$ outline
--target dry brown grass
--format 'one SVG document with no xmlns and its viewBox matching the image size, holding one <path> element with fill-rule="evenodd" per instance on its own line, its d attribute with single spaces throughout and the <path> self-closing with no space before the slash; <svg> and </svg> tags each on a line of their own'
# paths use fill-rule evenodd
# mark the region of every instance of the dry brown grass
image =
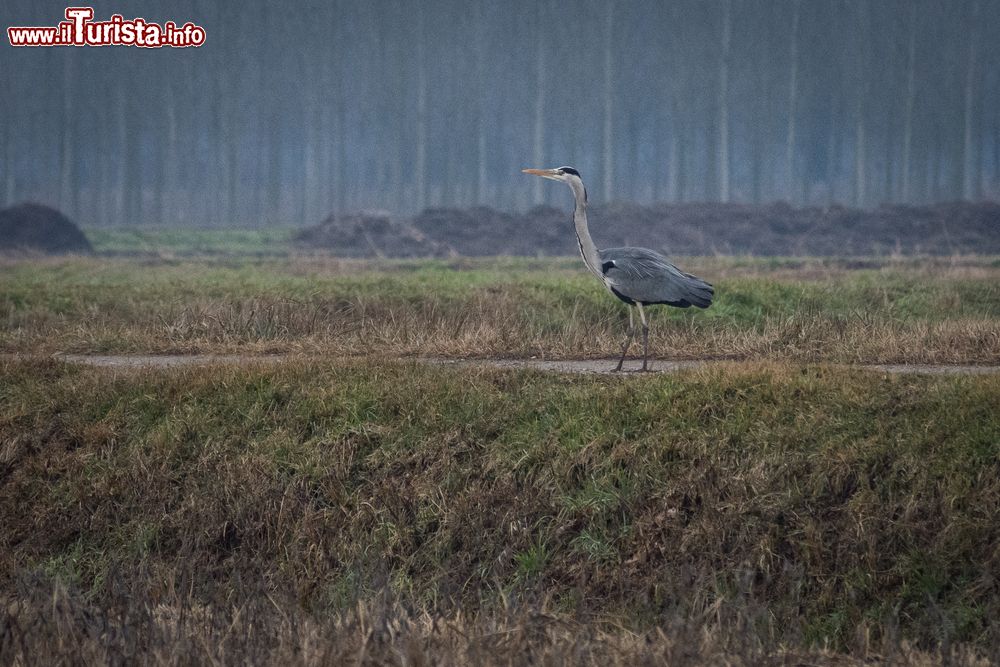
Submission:
<svg viewBox="0 0 1000 667">
<path fill-rule="evenodd" d="M 51 353 L 201 353 L 244 354 L 299 353 L 312 355 L 404 357 L 427 356 L 464 358 L 531 357 L 550 359 L 607 358 L 620 352 L 625 321 L 618 313 L 606 313 L 597 320 L 577 316 L 570 307 L 559 322 L 542 321 L 518 308 L 518 294 L 496 293 L 487 298 L 471 298 L 459 308 L 442 309 L 433 303 L 407 305 L 374 303 L 312 304 L 284 300 L 260 299 L 178 306 L 157 314 L 156 320 L 126 324 L 98 314 L 72 323 L 43 316 L 24 323 L 7 337 L 4 346 L 8 352 Z M 875 319 L 860 312 L 846 317 L 801 316 L 771 317 L 750 326 L 687 318 L 662 321 L 655 313 L 650 342 L 650 357 L 664 359 L 715 359 L 855 363 L 1000 364 L 1000 322 L 992 319 L 962 317 L 941 321 L 910 321 Z"/>
<path fill-rule="evenodd" d="M 0 286 L 0 350 L 9 352 L 290 353 L 343 355 L 573 358 L 611 356 L 621 344 L 626 311 L 569 260 L 556 260 L 551 270 L 532 260 L 368 263 L 315 257 L 248 263 L 244 260 L 170 262 L 129 260 L 48 260 L 35 264 L 6 261 L 12 279 Z M 1000 268 L 988 260 L 957 258 L 946 260 L 752 260 L 700 258 L 685 266 L 716 281 L 718 302 L 704 313 L 659 307 L 653 314 L 652 354 L 663 359 L 763 359 L 852 363 L 997 363 L 1000 359 Z"/>
<path fill-rule="evenodd" d="M 948 664 L 958 667 L 984 667 L 992 663 L 983 653 L 961 644 L 924 652 L 888 634 L 880 643 L 859 635 L 850 654 L 821 648 L 790 648 L 769 640 L 758 631 L 762 618 L 708 618 L 699 623 L 679 619 L 648 631 L 633 631 L 614 621 L 595 619 L 585 622 L 536 607 L 505 608 L 504 612 L 472 616 L 421 611 L 389 600 L 360 601 L 337 613 L 321 617 L 303 613 L 297 605 L 265 591 L 204 605 L 181 595 L 162 601 L 142 592 L 118 590 L 113 599 L 101 606 L 90 604 L 58 583 L 29 582 L 0 609 L 0 663 L 8 665 L 104 664 L 187 665 L 199 664 L 364 665 L 481 665 L 485 667 L 526 664 L 623 667 L 641 665 L 809 665 L 831 667 L 880 663 L 919 667 Z"/>
</svg>

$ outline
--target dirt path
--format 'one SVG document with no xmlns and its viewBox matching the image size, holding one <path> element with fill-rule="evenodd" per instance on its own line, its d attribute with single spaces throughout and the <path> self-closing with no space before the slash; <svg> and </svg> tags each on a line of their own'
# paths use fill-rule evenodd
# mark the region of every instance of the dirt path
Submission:
<svg viewBox="0 0 1000 667">
<path fill-rule="evenodd" d="M 119 355 L 96 355 L 56 354 L 53 358 L 72 363 L 102 367 L 121 368 L 165 368 L 227 364 L 274 364 L 304 358 L 291 355 L 242 355 L 234 354 L 216 355 L 212 354 L 170 355 L 127 354 Z"/>
<path fill-rule="evenodd" d="M 222 364 L 273 364 L 306 359 L 324 360 L 324 357 L 307 357 L 292 355 L 95 355 L 60 354 L 53 357 L 71 363 L 103 367 L 128 369 L 149 368 L 168 368 Z M 427 363 L 448 366 L 490 366 L 500 368 L 522 368 L 569 374 L 610 374 L 617 360 L 608 359 L 584 360 L 494 359 L 470 359 L 418 358 Z M 901 364 L 863 365 L 857 367 L 876 372 L 895 374 L 961 375 L 975 375 L 1000 373 L 1000 366 Z M 710 366 L 721 362 L 709 361 L 669 361 L 658 360 L 651 362 L 652 372 L 667 373 Z M 629 360 L 624 370 L 629 373 L 636 372 L 641 365 L 639 361 Z M 6 358 L 16 358 L 20 355 L 10 355 Z"/>
<path fill-rule="evenodd" d="M 445 365 L 487 365 L 504 368 L 526 368 L 554 372 L 580 374 L 611 374 L 618 359 L 586 360 L 548 360 L 528 359 L 524 360 L 508 359 L 461 360 L 449 359 L 433 359 L 428 361 Z M 1000 366 L 940 365 L 927 365 L 923 364 L 897 365 L 861 365 L 857 367 L 862 369 L 891 374 L 970 375 L 1000 373 Z M 651 372 L 668 373 L 711 366 L 724 362 L 687 360 L 675 361 L 656 360 L 650 362 Z M 626 373 L 640 373 L 641 361 L 632 360 L 623 365 Z"/>
</svg>

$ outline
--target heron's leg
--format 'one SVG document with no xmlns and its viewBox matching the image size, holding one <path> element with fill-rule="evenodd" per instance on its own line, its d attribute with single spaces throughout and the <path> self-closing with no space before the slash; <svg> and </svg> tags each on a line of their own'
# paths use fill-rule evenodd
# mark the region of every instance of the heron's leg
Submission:
<svg viewBox="0 0 1000 667">
<path fill-rule="evenodd" d="M 648 349 L 648 339 L 649 327 L 647 319 L 645 315 L 643 307 L 640 302 L 636 302 L 641 320 L 643 332 L 643 362 L 642 371 L 647 371 Z"/>
<path fill-rule="evenodd" d="M 628 308 L 629 318 L 629 323 L 626 335 L 626 340 L 623 346 L 622 353 L 618 363 L 613 372 L 618 372 L 622 370 L 623 362 L 634 337 L 634 325 L 633 312 L 631 307 Z"/>
</svg>

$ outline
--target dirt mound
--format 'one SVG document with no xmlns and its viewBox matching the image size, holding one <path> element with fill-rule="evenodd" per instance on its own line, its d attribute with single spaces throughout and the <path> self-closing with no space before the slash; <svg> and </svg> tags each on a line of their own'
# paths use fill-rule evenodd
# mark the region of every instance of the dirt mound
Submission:
<svg viewBox="0 0 1000 667">
<path fill-rule="evenodd" d="M 654 205 L 649 207 L 615 204 L 595 208 L 592 218 L 593 233 L 600 246 L 639 244 L 667 250 L 677 254 L 828 255 L 852 255 L 994 253 L 1000 252 L 1000 204 L 990 202 L 976 203 L 955 202 L 924 206 L 885 205 L 870 211 L 839 206 L 795 208 L 782 202 L 763 205 L 700 203 Z"/>
<path fill-rule="evenodd" d="M 523 214 L 501 212 L 488 207 L 476 207 L 468 209 L 450 208 L 435 208 L 425 210 L 413 219 L 414 226 L 426 235 L 447 244 L 458 254 L 467 256 L 516 255 L 564 255 L 576 252 L 576 242 L 573 236 L 567 212 L 553 207 L 538 206 Z"/>
<path fill-rule="evenodd" d="M 0 252 L 36 251 L 50 254 L 73 253 L 92 253 L 91 245 L 81 230 L 70 220 L 56 209 L 38 203 L 24 203 L 0 210 Z"/>
<path fill-rule="evenodd" d="M 330 250 L 339 256 L 350 257 L 373 257 L 396 258 L 423 257 L 443 257 L 452 254 L 448 246 L 428 237 L 408 221 L 393 218 L 389 213 L 380 211 L 369 211 L 342 215 L 330 216 L 318 226 L 304 229 L 297 234 L 294 239 L 299 245 Z"/>
<path fill-rule="evenodd" d="M 648 238 L 673 252 L 680 254 L 716 253 L 766 255 L 857 255 L 991 253 L 1000 252 L 1000 204 L 990 202 L 976 203 L 955 202 L 923 206 L 886 205 L 868 211 L 839 206 L 796 208 L 780 202 L 765 205 L 719 204 L 695 204 L 661 205 L 651 207 L 649 217 L 641 220 Z M 615 222 L 631 232 L 642 232 L 635 227 L 637 216 Z M 612 224 L 611 214 L 604 219 Z"/>
<path fill-rule="evenodd" d="M 499 243 L 505 245 L 513 230 L 513 216 L 487 207 L 476 207 L 468 209 L 448 208 L 433 208 L 424 210 L 413 219 L 413 225 L 424 234 L 447 244 L 465 255 L 511 254 L 497 247 Z"/>
<path fill-rule="evenodd" d="M 617 202 L 590 208 L 590 228 L 598 247 L 637 245 L 681 255 L 732 254 L 803 256 L 887 255 L 894 254 L 1000 254 L 1000 204 L 993 202 L 970 203 L 958 202 L 921 206 L 885 205 L 870 211 L 839 206 L 795 208 L 782 202 L 760 205 L 708 203 L 656 204 L 648 206 Z M 385 234 L 386 247 L 400 249 L 381 253 L 391 257 L 438 256 L 444 252 L 467 256 L 510 255 L 570 255 L 578 252 L 570 210 L 541 205 L 523 213 L 506 213 L 486 207 L 427 209 L 410 220 L 394 219 L 383 213 L 371 224 L 371 215 L 351 215 L 303 232 L 304 242 L 331 249 L 345 256 L 375 256 L 367 235 Z M 349 233 L 336 230 L 347 224 Z M 370 231 L 371 225 L 385 232 Z"/>
</svg>

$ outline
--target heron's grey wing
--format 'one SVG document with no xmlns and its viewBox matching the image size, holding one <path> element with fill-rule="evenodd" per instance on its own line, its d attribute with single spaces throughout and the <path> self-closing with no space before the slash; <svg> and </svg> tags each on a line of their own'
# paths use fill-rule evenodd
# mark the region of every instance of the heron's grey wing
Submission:
<svg viewBox="0 0 1000 667">
<path fill-rule="evenodd" d="M 620 297 L 645 304 L 661 303 L 685 308 L 692 305 L 705 309 L 711 304 L 714 293 L 712 285 L 679 269 L 660 254 L 648 249 L 626 247 L 608 249 L 599 251 L 602 272 L 607 285 Z"/>
</svg>

